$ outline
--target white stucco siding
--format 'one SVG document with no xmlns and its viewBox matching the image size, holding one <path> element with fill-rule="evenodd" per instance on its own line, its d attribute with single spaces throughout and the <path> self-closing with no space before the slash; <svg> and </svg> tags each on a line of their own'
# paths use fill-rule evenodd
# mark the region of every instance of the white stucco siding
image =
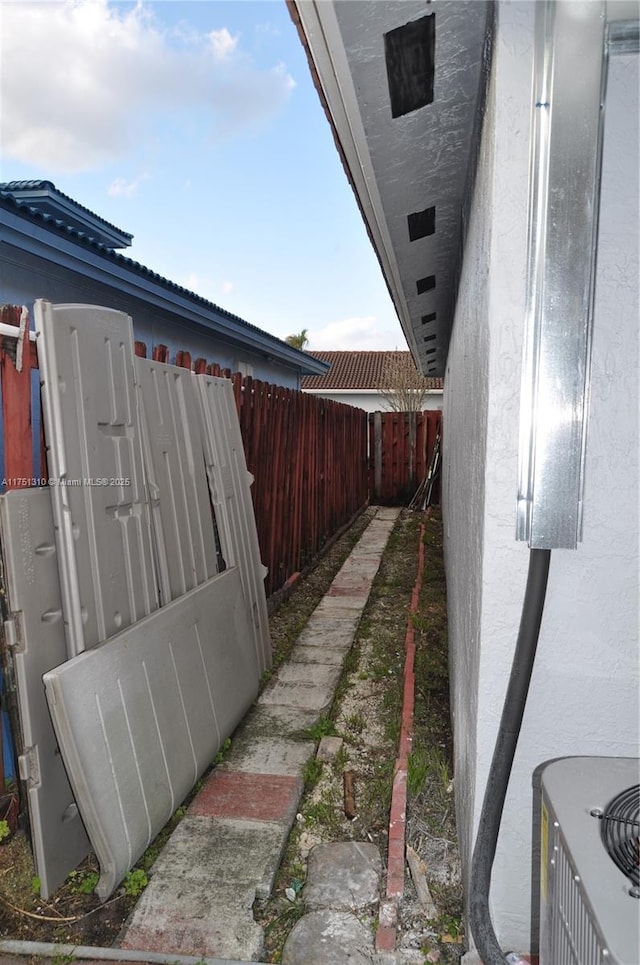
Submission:
<svg viewBox="0 0 640 965">
<path fill-rule="evenodd" d="M 474 839 L 518 629 L 528 561 L 527 545 L 515 542 L 515 516 L 517 481 L 521 365 L 525 319 L 528 185 L 534 8 L 532 3 L 500 4 L 493 74 L 496 87 L 496 111 L 493 121 L 495 160 L 493 171 L 493 205 L 487 204 L 484 215 L 491 221 L 489 304 L 490 349 L 489 364 L 489 399 L 482 578 L 483 585 L 478 685 L 477 754 L 474 792 L 474 821 L 464 831 Z M 491 903 L 495 927 L 506 948 L 530 949 L 529 930 L 532 815 L 531 808 L 531 773 L 534 765 L 520 753 L 515 762 L 494 870 Z"/>
<path fill-rule="evenodd" d="M 638 56 L 612 57 L 607 95 L 601 214 L 596 284 L 590 421 L 588 429 L 583 541 L 575 551 L 559 550 L 552 553 L 548 595 L 530 694 L 506 803 L 493 877 L 491 903 L 495 926 L 504 947 L 531 948 L 532 774 L 542 762 L 561 755 L 638 755 L 639 740 L 638 615 L 640 611 L 638 493 L 639 468 L 638 221 Z M 480 169 L 445 391 L 445 495 L 451 643 L 456 741 L 458 820 L 464 858 L 468 858 L 482 800 L 518 628 L 528 561 L 528 547 L 515 539 L 520 382 L 525 299 L 530 104 L 534 3 L 501 3 L 491 90 Z M 471 367 L 475 379 L 484 371 L 489 386 L 476 390 L 476 412 L 470 400 L 455 397 Z M 478 432 L 486 422 L 485 479 L 478 481 Z M 487 305 L 488 335 L 478 336 L 474 300 Z M 488 240 L 489 278 L 484 279 L 484 237 Z M 487 172 L 490 143 L 496 160 Z M 470 359 L 472 343 L 484 358 Z"/>
<path fill-rule="evenodd" d="M 473 202 L 470 213 L 464 260 L 446 373 L 444 395 L 443 471 L 442 490 L 450 649 L 451 705 L 455 743 L 456 807 L 465 882 L 468 887 L 475 787 L 477 710 L 482 596 L 482 565 L 489 386 L 489 260 L 491 222 L 485 212 L 491 207 L 494 144 L 492 118 L 495 112 L 495 85 L 492 79 L 487 102 L 487 116 L 480 153 Z"/>
<path fill-rule="evenodd" d="M 358 391 L 342 390 L 337 391 L 312 389 L 303 389 L 306 393 L 315 395 L 325 399 L 338 402 L 362 409 L 366 412 L 370 413 L 378 411 L 389 411 L 389 407 L 377 391 L 373 390 Z M 442 409 L 443 403 L 443 392 L 434 390 L 429 392 L 423 401 L 422 410 L 427 411 Z"/>
</svg>

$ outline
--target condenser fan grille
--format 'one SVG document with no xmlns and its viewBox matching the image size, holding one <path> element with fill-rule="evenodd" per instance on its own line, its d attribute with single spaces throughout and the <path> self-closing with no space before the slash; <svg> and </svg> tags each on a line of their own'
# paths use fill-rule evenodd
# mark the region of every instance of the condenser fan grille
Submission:
<svg viewBox="0 0 640 965">
<path fill-rule="evenodd" d="M 640 888 L 640 785 L 635 785 L 621 792 L 608 804 L 601 816 L 601 836 L 606 849 L 617 866 L 632 882 L 636 888 Z"/>
</svg>

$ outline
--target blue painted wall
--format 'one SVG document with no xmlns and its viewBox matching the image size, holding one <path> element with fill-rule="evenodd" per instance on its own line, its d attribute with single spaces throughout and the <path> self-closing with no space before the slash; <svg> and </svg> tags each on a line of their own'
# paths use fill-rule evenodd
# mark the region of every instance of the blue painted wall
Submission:
<svg viewBox="0 0 640 965">
<path fill-rule="evenodd" d="M 240 343 L 232 344 L 221 339 L 213 332 L 186 322 L 178 315 L 155 307 L 118 289 L 80 276 L 51 262 L 42 264 L 38 258 L 28 265 L 28 256 L 18 252 L 21 261 L 12 263 L 6 256 L 7 250 L 3 248 L 3 258 L 0 264 L 0 303 L 26 305 L 32 316 L 34 300 L 43 298 L 55 303 L 75 303 L 99 305 L 123 311 L 132 316 L 135 338 L 146 342 L 149 354 L 154 345 L 163 344 L 169 347 L 172 363 L 178 350 L 189 351 L 193 359 L 203 357 L 233 371 L 238 370 L 238 363 L 250 364 L 254 378 L 292 388 L 299 388 L 299 377 L 296 371 L 249 350 Z"/>
</svg>

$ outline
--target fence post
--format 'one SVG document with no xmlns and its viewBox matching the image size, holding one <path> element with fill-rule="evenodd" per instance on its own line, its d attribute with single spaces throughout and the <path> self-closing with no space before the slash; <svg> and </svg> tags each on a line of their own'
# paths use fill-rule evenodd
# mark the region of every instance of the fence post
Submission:
<svg viewBox="0 0 640 965">
<path fill-rule="evenodd" d="M 412 493 L 416 487 L 416 463 L 417 419 L 418 413 L 415 411 L 409 411 L 409 442 L 408 465 L 408 476 L 407 489 Z"/>
<path fill-rule="evenodd" d="M 154 347 L 152 351 L 152 360 L 164 363 L 169 363 L 169 350 L 167 346 L 162 344 L 159 344 Z"/>
<path fill-rule="evenodd" d="M 377 502 L 380 498 L 382 483 L 382 413 L 378 411 L 374 413 L 373 421 L 374 429 L 374 498 Z"/>
</svg>

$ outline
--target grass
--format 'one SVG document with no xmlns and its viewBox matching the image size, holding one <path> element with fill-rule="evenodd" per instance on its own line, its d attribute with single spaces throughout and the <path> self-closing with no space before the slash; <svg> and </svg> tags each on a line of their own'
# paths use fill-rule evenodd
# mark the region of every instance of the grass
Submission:
<svg viewBox="0 0 640 965">
<path fill-rule="evenodd" d="M 313 789 L 319 781 L 323 768 L 322 762 L 315 757 L 310 757 L 305 763 L 303 767 L 302 774 L 305 790 L 309 791 Z"/>
<path fill-rule="evenodd" d="M 337 730 L 335 721 L 330 718 L 322 715 L 317 722 L 308 728 L 299 732 L 300 738 L 304 740 L 311 740 L 318 741 L 324 736 L 337 736 Z"/>
<path fill-rule="evenodd" d="M 81 870 L 71 871 L 68 877 L 70 891 L 75 894 L 80 894 L 91 895 L 95 890 L 100 876 L 98 871 Z"/>
<path fill-rule="evenodd" d="M 137 897 L 144 891 L 148 884 L 148 877 L 145 871 L 141 868 L 137 868 L 127 872 L 124 879 L 123 886 L 126 894 L 132 897 Z"/>
<path fill-rule="evenodd" d="M 411 752 L 408 757 L 408 765 L 407 778 L 409 794 L 415 797 L 425 789 L 430 779 L 435 783 L 439 793 L 449 794 L 451 782 L 449 766 L 441 748 L 421 745 Z"/>
</svg>

